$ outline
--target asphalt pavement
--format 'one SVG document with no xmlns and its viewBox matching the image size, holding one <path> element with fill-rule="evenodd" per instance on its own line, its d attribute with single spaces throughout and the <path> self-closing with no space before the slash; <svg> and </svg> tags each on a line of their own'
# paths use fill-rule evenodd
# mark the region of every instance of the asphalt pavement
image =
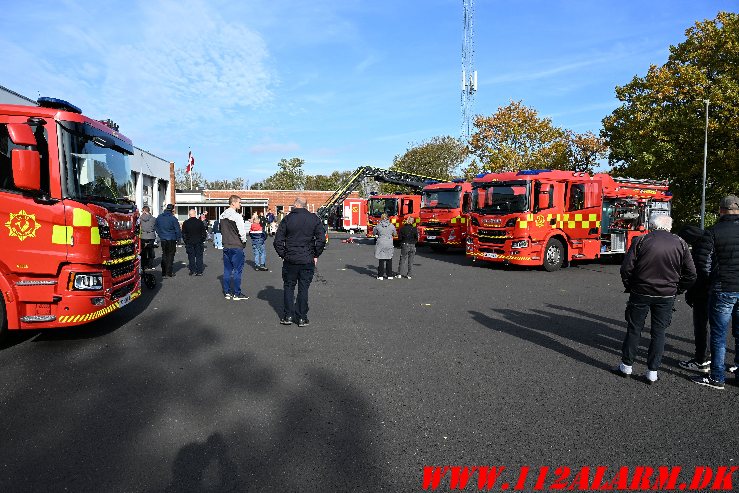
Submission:
<svg viewBox="0 0 739 493">
<path fill-rule="evenodd" d="M 187 276 L 185 248 L 177 248 L 176 277 L 162 280 L 129 306 L 91 324 L 76 329 L 18 334 L 0 348 L 0 491 L 149 492 L 274 491 L 279 492 L 422 491 L 423 468 L 430 465 L 547 466 L 733 466 L 739 462 L 738 388 L 729 384 L 723 392 L 696 386 L 677 362 L 692 355 L 691 311 L 680 297 L 669 332 L 659 382 L 651 387 L 639 378 L 622 379 L 610 372 L 619 363 L 625 301 L 616 264 L 587 262 L 553 273 L 472 263 L 459 252 L 435 253 L 419 247 L 411 279 L 377 280 L 372 244 L 340 242 L 347 235 L 333 234 L 310 290 L 309 327 L 279 325 L 282 300 L 281 264 L 268 240 L 267 272 L 254 272 L 250 247 L 242 286 L 248 301 L 223 300 L 221 251 L 206 248 L 204 277 Z M 643 376 L 648 340 L 645 336 L 634 373 Z"/>
</svg>

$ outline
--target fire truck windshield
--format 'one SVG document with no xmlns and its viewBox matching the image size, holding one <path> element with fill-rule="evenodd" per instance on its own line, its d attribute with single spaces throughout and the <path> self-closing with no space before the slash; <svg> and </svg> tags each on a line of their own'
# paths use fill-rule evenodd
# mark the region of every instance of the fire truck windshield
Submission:
<svg viewBox="0 0 739 493">
<path fill-rule="evenodd" d="M 421 208 L 458 208 L 460 204 L 460 190 L 446 190 L 438 189 L 436 190 L 430 190 L 422 192 L 422 201 Z"/>
<path fill-rule="evenodd" d="M 530 181 L 521 180 L 521 181 L 482 183 L 475 183 L 473 193 L 473 209 L 475 213 L 490 214 L 506 214 L 514 212 L 524 212 L 529 210 Z"/>
<path fill-rule="evenodd" d="M 72 122 L 59 122 L 59 148 L 63 190 L 64 196 L 83 201 L 120 204 L 129 203 L 133 197 L 134 186 L 132 178 L 129 157 L 134 151 L 131 145 L 87 124 Z"/>
<path fill-rule="evenodd" d="M 371 217 L 380 217 L 383 213 L 387 213 L 388 216 L 395 216 L 398 212 L 398 199 L 394 198 L 370 198 L 368 201 L 368 212 Z"/>
</svg>

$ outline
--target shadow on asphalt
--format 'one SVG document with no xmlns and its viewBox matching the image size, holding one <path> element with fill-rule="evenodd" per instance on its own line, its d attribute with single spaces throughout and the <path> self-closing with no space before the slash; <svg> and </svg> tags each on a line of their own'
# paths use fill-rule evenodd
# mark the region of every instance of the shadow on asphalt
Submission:
<svg viewBox="0 0 739 493">
<path fill-rule="evenodd" d="M 477 311 L 468 311 L 475 321 L 492 330 L 499 331 L 537 345 L 598 369 L 611 372 L 620 361 L 622 344 L 625 333 L 622 322 L 607 318 L 602 318 L 563 307 L 563 311 L 571 313 L 571 315 L 535 309 L 528 312 L 506 309 L 491 309 L 505 319 L 494 318 Z M 607 360 L 601 360 L 560 340 L 562 337 L 575 343 L 610 354 Z M 683 372 L 677 371 L 679 359 L 671 356 L 664 356 L 661 371 L 675 375 L 684 376 Z M 648 329 L 643 333 L 637 364 L 645 364 L 649 336 Z M 682 354 L 688 357 L 692 356 L 666 343 L 665 354 Z"/>
<path fill-rule="evenodd" d="M 366 276 L 377 277 L 377 266 L 375 265 L 369 264 L 365 267 L 346 264 L 345 268 Z"/>
<path fill-rule="evenodd" d="M 377 432 L 370 425 L 380 421 L 372 403 L 346 379 L 308 363 L 291 371 L 289 376 L 255 353 L 235 346 L 213 323 L 182 314 L 177 307 L 149 313 L 144 324 L 133 326 L 129 344 L 106 344 L 89 340 L 69 340 L 62 351 L 57 337 L 49 338 L 31 353 L 16 388 L 3 395 L 4 411 L 13 416 L 13 429 L 0 422 L 6 455 L 4 471 L 0 475 L 0 491 L 13 491 L 19 484 L 28 491 L 48 491 L 51 485 L 73 485 L 76 491 L 240 492 L 245 491 L 367 491 L 390 490 L 388 460 L 378 452 Z M 139 471 L 142 461 L 152 466 Z"/>
<path fill-rule="evenodd" d="M 283 290 L 270 285 L 264 288 L 257 294 L 257 298 L 268 302 L 270 306 L 281 319 L 283 315 Z"/>
<path fill-rule="evenodd" d="M 388 487 L 383 475 L 384 467 L 372 445 L 372 437 L 366 426 L 367 416 L 371 411 L 366 401 L 343 382 L 326 371 L 313 368 L 305 372 L 306 384 L 287 397 L 275 411 L 277 428 L 271 432 L 268 442 L 257 438 L 258 429 L 243 422 L 240 428 L 229 433 L 230 439 L 224 439 L 222 432 L 213 433 L 203 442 L 188 443 L 177 452 L 172 465 L 172 478 L 166 493 L 265 491 L 376 491 Z"/>
</svg>

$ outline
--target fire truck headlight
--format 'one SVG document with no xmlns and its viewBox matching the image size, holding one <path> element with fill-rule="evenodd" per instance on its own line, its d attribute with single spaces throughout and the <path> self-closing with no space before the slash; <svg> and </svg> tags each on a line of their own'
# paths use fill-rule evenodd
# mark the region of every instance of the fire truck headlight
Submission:
<svg viewBox="0 0 739 493">
<path fill-rule="evenodd" d="M 69 280 L 69 289 L 78 290 L 91 290 L 97 291 L 103 289 L 103 278 L 102 273 L 71 273 Z"/>
<path fill-rule="evenodd" d="M 472 245 L 474 241 L 472 237 L 468 236 L 466 240 L 466 242 L 468 245 Z"/>
<path fill-rule="evenodd" d="M 518 218 L 511 218 L 506 222 L 505 227 L 513 227 L 516 225 L 517 219 Z"/>
<path fill-rule="evenodd" d="M 520 241 L 515 241 L 511 243 L 511 248 L 515 249 L 519 249 L 526 248 L 529 246 L 528 240 L 518 240 Z"/>
</svg>

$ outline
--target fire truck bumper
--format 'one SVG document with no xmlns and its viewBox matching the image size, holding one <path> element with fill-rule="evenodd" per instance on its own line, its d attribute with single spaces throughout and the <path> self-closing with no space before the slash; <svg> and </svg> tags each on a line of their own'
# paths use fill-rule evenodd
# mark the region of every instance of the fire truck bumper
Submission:
<svg viewBox="0 0 739 493">
<path fill-rule="evenodd" d="M 538 251 L 530 248 L 509 251 L 502 248 L 480 248 L 472 243 L 468 242 L 466 246 L 466 255 L 472 257 L 475 261 L 479 260 L 489 262 L 527 266 L 540 266 L 542 263 L 541 257 Z"/>
<path fill-rule="evenodd" d="M 53 303 L 36 303 L 27 301 L 19 305 L 19 329 L 41 329 L 64 328 L 85 324 L 100 318 L 127 305 L 141 295 L 141 280 L 136 278 L 110 289 L 86 292 L 82 291 L 65 291 L 61 294 L 53 295 Z"/>
</svg>

